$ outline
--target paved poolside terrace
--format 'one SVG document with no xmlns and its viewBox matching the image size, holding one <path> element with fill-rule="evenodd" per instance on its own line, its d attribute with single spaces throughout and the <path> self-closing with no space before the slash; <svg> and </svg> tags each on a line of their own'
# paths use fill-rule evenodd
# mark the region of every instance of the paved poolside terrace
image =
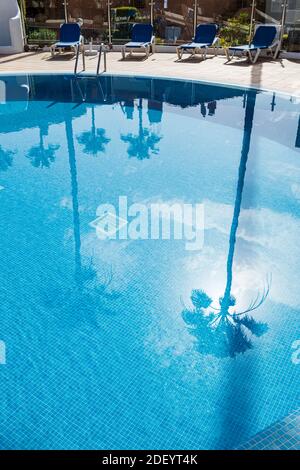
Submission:
<svg viewBox="0 0 300 470">
<path fill-rule="evenodd" d="M 254 65 L 250 64 L 244 59 L 235 59 L 228 64 L 224 55 L 210 56 L 204 61 L 199 58 L 191 59 L 187 58 L 180 62 L 177 61 L 177 55 L 173 52 L 157 53 L 151 56 L 146 61 L 141 54 L 122 60 L 120 52 L 108 52 L 107 57 L 107 73 L 159 76 L 176 78 L 200 80 L 245 86 L 250 85 L 259 88 L 300 96 L 300 61 L 285 58 L 276 60 L 269 58 L 262 58 Z M 0 73 L 31 72 L 74 72 L 75 59 L 72 54 L 64 53 L 52 59 L 49 52 L 32 52 L 0 57 Z M 95 74 L 97 62 L 97 56 L 86 56 L 86 72 Z M 80 58 L 79 71 L 81 70 L 82 62 Z"/>
</svg>

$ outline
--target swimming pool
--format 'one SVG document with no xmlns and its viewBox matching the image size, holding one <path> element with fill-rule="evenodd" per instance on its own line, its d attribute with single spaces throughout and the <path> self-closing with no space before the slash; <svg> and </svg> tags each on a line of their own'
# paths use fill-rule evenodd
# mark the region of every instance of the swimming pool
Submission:
<svg viewBox="0 0 300 470">
<path fill-rule="evenodd" d="M 6 449 L 194 449 L 235 448 L 299 406 L 300 372 L 297 349 L 299 345 L 300 203 L 300 100 L 268 92 L 196 82 L 106 75 L 99 78 L 46 75 L 0 76 L 0 334 L 2 357 L 0 368 L 0 447 Z"/>
</svg>

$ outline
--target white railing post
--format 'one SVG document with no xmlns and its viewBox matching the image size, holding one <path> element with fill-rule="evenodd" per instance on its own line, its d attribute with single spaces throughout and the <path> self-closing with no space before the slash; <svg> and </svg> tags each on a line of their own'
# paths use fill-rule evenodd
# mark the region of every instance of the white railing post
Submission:
<svg viewBox="0 0 300 470">
<path fill-rule="evenodd" d="M 25 9 L 25 7 L 24 0 L 22 0 L 20 3 L 19 8 L 20 6 L 21 19 L 23 32 L 23 36 L 24 46 L 26 46 L 28 45 L 28 41 L 27 37 L 26 28 Z"/>
<path fill-rule="evenodd" d="M 152 0 L 151 0 L 149 4 L 150 8 L 150 22 L 153 27 L 154 19 L 154 8 L 155 2 Z"/>
<path fill-rule="evenodd" d="M 276 49 L 274 57 L 276 59 L 279 55 L 281 48 L 284 32 L 284 28 L 285 24 L 287 11 L 288 7 L 288 0 L 283 0 L 282 7 L 281 25 L 280 32 L 277 49 Z"/>
<path fill-rule="evenodd" d="M 107 5 L 108 23 L 108 40 L 110 46 L 112 43 L 112 36 L 111 19 L 111 10 L 112 2 L 109 0 L 107 1 Z"/>
<path fill-rule="evenodd" d="M 256 4 L 256 0 L 252 0 L 251 13 L 250 23 L 249 34 L 249 45 L 250 45 L 252 40 L 253 26 L 255 23 L 255 16 Z"/>
<path fill-rule="evenodd" d="M 64 7 L 65 23 L 68 23 L 68 7 L 67 9 L 68 5 L 67 0 L 64 0 L 63 3 Z"/>
<path fill-rule="evenodd" d="M 196 35 L 197 21 L 198 12 L 197 11 L 198 7 L 198 3 L 197 0 L 195 0 L 194 3 L 194 15 L 193 22 L 194 36 Z"/>
</svg>

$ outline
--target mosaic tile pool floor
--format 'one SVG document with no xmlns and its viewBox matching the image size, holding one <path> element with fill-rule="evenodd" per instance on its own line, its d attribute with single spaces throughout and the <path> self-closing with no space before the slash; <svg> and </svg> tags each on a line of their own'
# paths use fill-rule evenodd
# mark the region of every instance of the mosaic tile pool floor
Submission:
<svg viewBox="0 0 300 470">
<path fill-rule="evenodd" d="M 183 81 L 106 75 L 96 79 L 68 75 L 0 76 L 0 346 L 3 352 L 0 367 L 0 449 L 233 449 L 299 408 L 300 370 L 298 353 L 300 293 L 298 283 L 300 272 L 300 103 L 296 98 L 250 89 Z M 199 233 L 195 228 L 195 220 L 179 220 L 182 237 L 151 237 L 135 211 L 148 214 L 152 203 L 201 208 Z M 120 197 L 127 197 L 128 213 L 122 231 L 109 231 L 115 221 L 125 220 L 120 210 Z M 167 216 L 160 218 L 150 215 L 151 228 L 169 220 Z M 103 218 L 103 204 L 109 204 L 109 218 Z"/>
</svg>

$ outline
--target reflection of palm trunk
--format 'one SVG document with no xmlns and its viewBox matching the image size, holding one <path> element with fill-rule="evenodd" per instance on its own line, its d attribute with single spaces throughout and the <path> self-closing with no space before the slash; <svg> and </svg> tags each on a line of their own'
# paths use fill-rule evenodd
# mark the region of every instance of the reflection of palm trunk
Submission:
<svg viewBox="0 0 300 470">
<path fill-rule="evenodd" d="M 143 137 L 143 132 L 142 111 L 142 98 L 141 100 L 140 98 L 138 107 L 139 121 L 139 136 L 141 142 Z"/>
<path fill-rule="evenodd" d="M 247 91 L 247 98 L 244 123 L 243 139 L 239 171 L 238 182 L 237 186 L 235 203 L 233 216 L 230 233 L 228 257 L 227 260 L 227 281 L 222 304 L 222 313 L 227 314 L 230 303 L 232 280 L 232 271 L 237 229 L 238 229 L 238 223 L 241 207 L 242 198 L 246 169 L 250 146 L 254 112 L 256 99 L 256 91 Z"/>
<path fill-rule="evenodd" d="M 40 141 L 39 146 L 40 144 L 40 148 L 44 153 L 44 147 L 43 136 L 44 136 L 41 126 L 39 129 L 39 135 Z"/>
<path fill-rule="evenodd" d="M 296 148 L 300 148 L 300 116 L 299 119 L 297 132 L 295 146 Z"/>
<path fill-rule="evenodd" d="M 48 125 L 44 123 L 40 125 L 39 126 L 39 131 L 40 145 L 40 149 L 44 151 L 44 137 L 48 135 Z"/>
<path fill-rule="evenodd" d="M 97 146 L 95 144 L 96 140 L 96 134 L 95 117 L 95 112 L 94 105 L 92 105 L 92 132 L 94 148 Z M 97 154 L 97 150 L 96 152 L 93 153 Z"/>
<path fill-rule="evenodd" d="M 71 179 L 72 195 L 73 221 L 74 229 L 75 251 L 75 275 L 76 281 L 80 286 L 81 272 L 81 255 L 80 251 L 81 247 L 80 228 L 79 208 L 78 199 L 78 184 L 77 180 L 76 157 L 75 152 L 73 132 L 72 123 L 72 119 L 70 115 L 67 115 L 65 122 L 65 127 L 67 143 L 68 151 L 69 163 Z"/>
</svg>

